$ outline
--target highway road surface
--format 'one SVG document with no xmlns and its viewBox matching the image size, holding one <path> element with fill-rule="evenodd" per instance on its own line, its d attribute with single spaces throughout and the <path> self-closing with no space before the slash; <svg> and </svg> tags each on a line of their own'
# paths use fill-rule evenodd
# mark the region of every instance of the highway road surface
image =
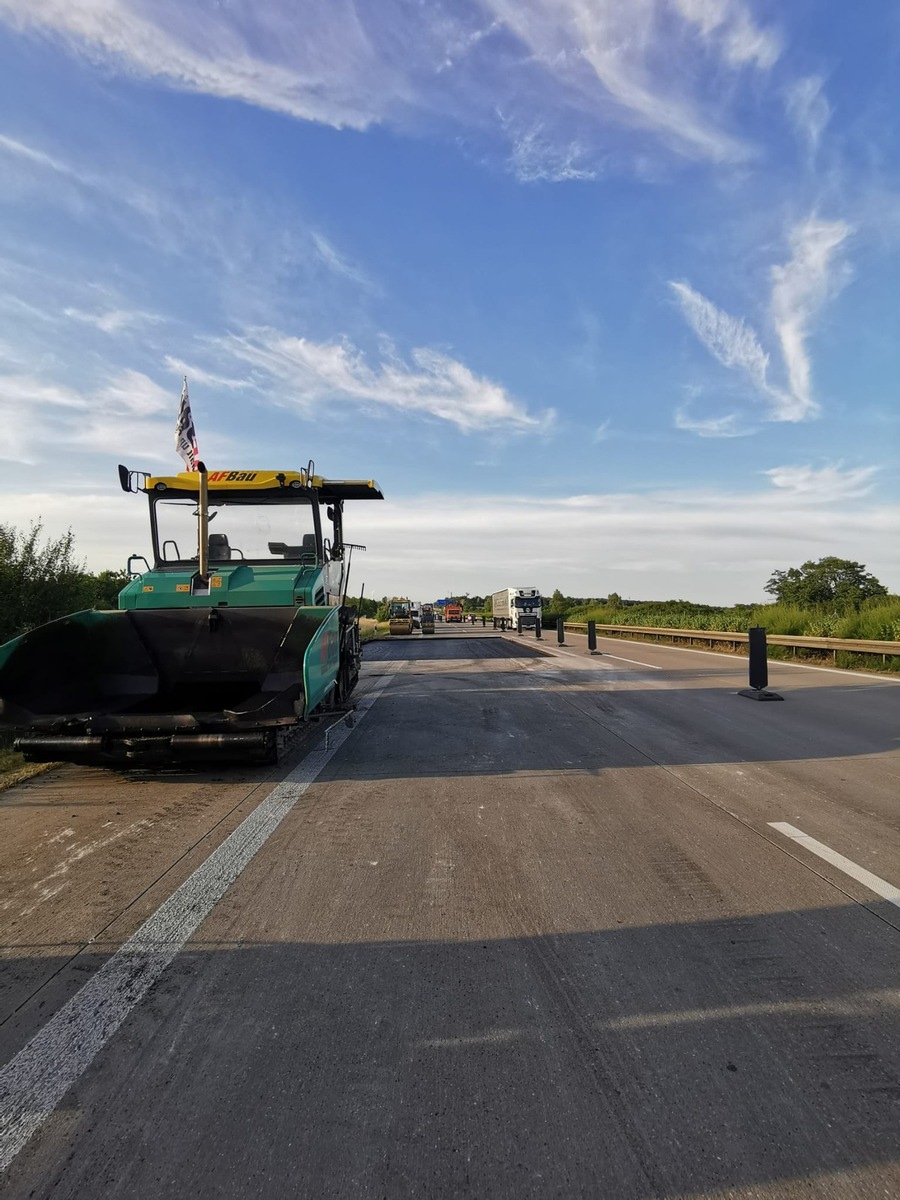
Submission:
<svg viewBox="0 0 900 1200">
<path fill-rule="evenodd" d="M 0 795 L 0 1193 L 5 1197 L 488 1197 L 717 1198 L 900 1197 L 900 683 L 878 677 L 771 663 L 770 684 L 785 701 L 759 704 L 735 695 L 746 682 L 745 658 L 601 639 L 601 654 L 463 627 L 443 636 L 370 644 L 353 721 L 312 730 L 277 768 L 125 774 L 65 766 Z"/>
</svg>

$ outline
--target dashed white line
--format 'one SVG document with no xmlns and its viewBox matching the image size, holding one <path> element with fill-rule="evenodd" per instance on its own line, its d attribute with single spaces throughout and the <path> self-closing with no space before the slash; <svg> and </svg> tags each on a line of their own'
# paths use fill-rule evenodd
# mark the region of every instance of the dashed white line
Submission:
<svg viewBox="0 0 900 1200">
<path fill-rule="evenodd" d="M 768 822 L 770 827 L 783 834 L 849 876 L 894 905 L 900 907 L 900 889 L 891 884 L 788 823 L 784 822 Z"/>
<path fill-rule="evenodd" d="M 4 1169 L 28 1142 L 234 882 L 348 738 L 354 727 L 346 724 L 331 731 L 330 746 L 314 750 L 258 805 L 190 876 L 0 1072 L 0 1170 Z M 358 702 L 356 723 L 362 719 L 394 677 L 389 675 Z"/>
</svg>

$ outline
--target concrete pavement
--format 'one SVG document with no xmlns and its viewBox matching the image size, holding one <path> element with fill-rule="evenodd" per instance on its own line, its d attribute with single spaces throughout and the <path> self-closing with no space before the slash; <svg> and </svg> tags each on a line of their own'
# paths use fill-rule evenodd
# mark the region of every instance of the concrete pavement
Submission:
<svg viewBox="0 0 900 1200">
<path fill-rule="evenodd" d="M 279 771 L 130 777 L 71 768 L 39 777 L 0 798 L 1 920 L 4 948 L 0 1063 L 0 1113 L 23 1112 L 9 1101 L 9 1080 L 41 1099 L 71 1070 L 74 1078 L 0 1177 L 9 1196 L 460 1196 L 862 1197 L 900 1194 L 900 906 L 776 827 L 789 824 L 887 884 L 900 884 L 900 688 L 894 683 L 772 664 L 770 681 L 786 703 L 758 706 L 734 695 L 746 678 L 746 660 L 614 641 L 602 657 L 463 628 L 449 638 L 384 641 L 367 647 L 361 714 L 323 753 L 301 745 Z M 153 945 L 121 948 L 175 896 L 184 902 Z M 61 1018 L 94 986 L 78 1027 Z M 0 1150 L 17 1136 L 0 1122 Z"/>
</svg>

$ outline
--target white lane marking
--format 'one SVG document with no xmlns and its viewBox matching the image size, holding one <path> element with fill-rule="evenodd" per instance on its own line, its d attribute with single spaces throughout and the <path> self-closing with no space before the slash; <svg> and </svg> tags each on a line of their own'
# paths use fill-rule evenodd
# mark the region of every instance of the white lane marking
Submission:
<svg viewBox="0 0 900 1200">
<path fill-rule="evenodd" d="M 900 684 L 900 680 L 877 672 L 865 672 L 839 668 L 828 668 L 796 662 L 774 659 L 769 659 L 767 664 L 771 667 L 803 669 L 838 674 L 845 677 L 863 678 L 875 683 Z M 747 662 L 747 656 L 734 655 L 688 647 L 669 645 L 665 643 L 646 643 L 634 642 L 627 638 L 606 638 L 600 640 L 611 641 L 625 641 L 638 646 L 648 646 L 653 648 L 706 655 L 735 662 Z M 603 657 L 614 657 L 603 651 Z M 642 663 L 640 665 L 648 666 L 650 664 Z M 723 636 L 723 641 L 728 638 Z"/>
<path fill-rule="evenodd" d="M 768 822 L 769 826 L 778 831 L 856 880 L 884 899 L 900 907 L 900 888 L 894 886 L 788 823 L 782 822 Z"/>
<path fill-rule="evenodd" d="M 578 651 L 571 647 L 562 647 L 556 646 L 541 646 L 542 652 L 547 653 L 561 655 L 565 657 L 577 657 L 579 662 L 588 661 Z M 643 667 L 647 669 L 662 670 L 666 668 L 644 662 L 610 654 L 604 651 L 599 657 L 613 659 L 626 662 Z"/>
<path fill-rule="evenodd" d="M 191 875 L 50 1020 L 0 1072 L 0 1171 L 6 1167 L 35 1133 L 111 1037 L 326 766 L 391 681 L 391 675 L 359 701 L 355 723 L 332 731 L 329 749 L 314 749 L 235 829 Z"/>
<path fill-rule="evenodd" d="M 663 670 L 663 667 L 623 657 L 602 652 L 602 657 L 626 662 L 632 664 L 641 666 L 648 669 Z"/>
</svg>

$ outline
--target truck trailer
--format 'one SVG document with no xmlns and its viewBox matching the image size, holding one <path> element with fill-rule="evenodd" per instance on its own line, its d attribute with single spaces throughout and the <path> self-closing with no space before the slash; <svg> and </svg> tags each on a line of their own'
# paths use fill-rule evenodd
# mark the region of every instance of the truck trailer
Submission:
<svg viewBox="0 0 900 1200">
<path fill-rule="evenodd" d="M 501 590 L 492 595 L 493 616 L 495 623 L 503 618 L 515 628 L 533 628 L 541 622 L 541 614 L 542 597 L 539 589 L 532 587 L 517 588 L 513 587 Z"/>
</svg>

